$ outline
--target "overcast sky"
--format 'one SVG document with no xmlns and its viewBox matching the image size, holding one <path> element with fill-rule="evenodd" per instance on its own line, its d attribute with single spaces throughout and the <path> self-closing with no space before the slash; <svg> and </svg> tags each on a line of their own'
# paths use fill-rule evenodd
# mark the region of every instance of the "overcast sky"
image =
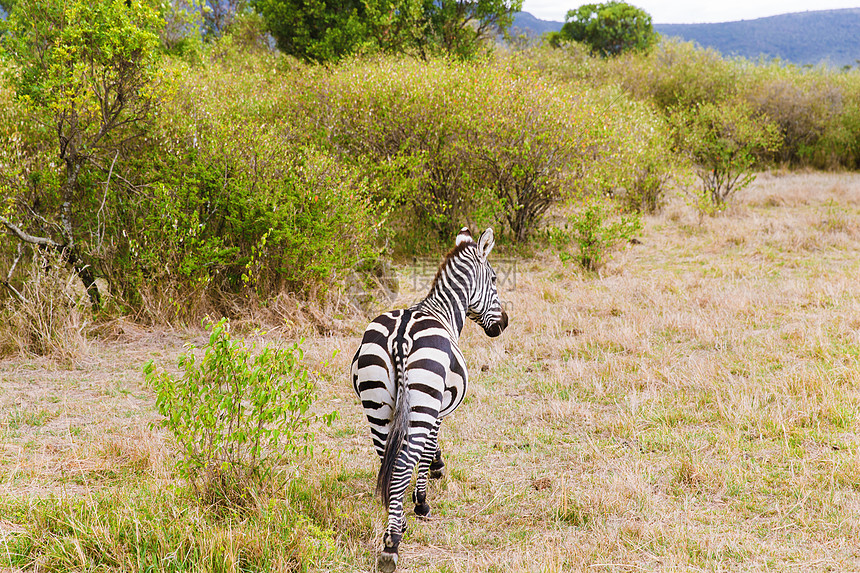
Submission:
<svg viewBox="0 0 860 573">
<path fill-rule="evenodd" d="M 628 0 L 629 3 L 642 9 L 651 14 L 653 23 L 696 23 L 732 21 L 770 16 L 792 12 L 860 7 L 860 0 L 729 0 L 702 2 L 683 0 Z M 588 0 L 584 2 L 576 0 L 524 0 L 522 10 L 528 12 L 541 19 L 563 21 L 567 11 L 588 3 L 602 3 L 607 0 Z"/>
</svg>

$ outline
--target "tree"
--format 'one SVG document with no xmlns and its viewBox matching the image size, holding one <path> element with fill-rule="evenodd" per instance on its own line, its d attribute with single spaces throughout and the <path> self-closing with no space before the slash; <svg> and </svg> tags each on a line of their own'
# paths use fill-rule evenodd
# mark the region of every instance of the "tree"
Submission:
<svg viewBox="0 0 860 573">
<path fill-rule="evenodd" d="M 116 160 L 130 142 L 141 134 L 140 127 L 151 111 L 152 99 L 147 92 L 155 74 L 153 69 L 159 21 L 154 12 L 138 0 L 17 0 L 7 23 L 1 46 L 14 66 L 9 74 L 16 102 L 27 116 L 26 129 L 33 129 L 44 148 L 23 150 L 29 161 L 27 169 L 15 171 L 16 166 L 0 162 L 0 182 L 10 197 L 0 215 L 0 224 L 10 236 L 31 247 L 56 251 L 80 278 L 95 309 L 100 305 L 100 295 L 84 237 L 85 228 L 98 243 L 101 211 L 108 194 Z"/>
<path fill-rule="evenodd" d="M 200 4 L 207 35 L 221 35 L 230 25 L 235 19 L 239 15 L 245 12 L 247 8 L 247 0 L 203 0 Z"/>
<path fill-rule="evenodd" d="M 360 1 L 345 0 L 253 0 L 254 7 L 263 17 L 269 30 L 274 37 L 280 50 L 286 53 L 307 61 L 333 61 L 361 50 L 362 45 L 370 39 L 366 4 Z"/>
<path fill-rule="evenodd" d="M 699 207 L 704 212 L 712 213 L 723 210 L 734 192 L 747 186 L 755 177 L 752 171 L 758 157 L 775 152 L 781 146 L 781 137 L 777 126 L 765 116 L 752 112 L 747 104 L 728 101 L 716 104 L 712 103 L 697 104 L 693 109 L 677 109 L 672 111 L 670 118 L 678 147 L 687 152 L 696 166 L 696 173 L 702 183 Z"/>
<path fill-rule="evenodd" d="M 414 53 L 426 58 L 430 54 L 442 52 L 465 60 L 477 54 L 482 44 L 497 32 L 503 32 L 511 25 L 514 13 L 520 9 L 522 0 L 406 0 L 397 2 L 393 0 L 252 0 L 253 5 L 262 16 L 281 50 L 304 60 L 320 62 L 336 61 L 353 54 L 375 52 Z"/>
<path fill-rule="evenodd" d="M 478 53 L 483 43 L 497 33 L 504 33 L 513 23 L 513 14 L 521 9 L 523 0 L 440 0 L 433 2 L 425 2 L 425 15 L 429 24 L 424 41 L 424 47 L 463 59 L 470 59 Z"/>
<path fill-rule="evenodd" d="M 656 44 L 657 36 L 653 29 L 650 14 L 625 2 L 610 1 L 602 4 L 586 4 L 575 10 L 568 11 L 565 23 L 560 32 L 551 35 L 550 40 L 555 45 L 567 39 L 587 44 L 593 52 L 605 57 L 616 55 L 628 51 L 646 51 Z"/>
</svg>

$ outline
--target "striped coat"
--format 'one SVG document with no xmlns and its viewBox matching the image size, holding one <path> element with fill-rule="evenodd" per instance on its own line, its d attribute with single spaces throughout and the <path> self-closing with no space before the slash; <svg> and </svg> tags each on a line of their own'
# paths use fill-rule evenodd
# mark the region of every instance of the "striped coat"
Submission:
<svg viewBox="0 0 860 573">
<path fill-rule="evenodd" d="M 468 375 L 458 340 L 467 317 L 481 325 L 488 336 L 497 337 L 507 326 L 508 318 L 501 305 L 495 283 L 497 275 L 486 259 L 494 245 L 492 229 L 487 229 L 475 243 L 468 229 L 464 228 L 457 236 L 455 247 L 445 258 L 425 299 L 410 308 L 388 312 L 374 319 L 367 328 L 352 363 L 352 382 L 369 422 L 372 441 L 382 461 L 376 486 L 388 510 L 388 522 L 379 559 L 380 571 L 393 571 L 396 566 L 398 546 L 405 527 L 403 497 L 414 469 L 418 467 L 418 479 L 413 497 L 416 514 L 428 516 L 430 509 L 426 501 L 427 479 L 433 469 L 438 476 L 444 466 L 437 442 L 441 421 L 462 403 L 468 384 Z"/>
</svg>

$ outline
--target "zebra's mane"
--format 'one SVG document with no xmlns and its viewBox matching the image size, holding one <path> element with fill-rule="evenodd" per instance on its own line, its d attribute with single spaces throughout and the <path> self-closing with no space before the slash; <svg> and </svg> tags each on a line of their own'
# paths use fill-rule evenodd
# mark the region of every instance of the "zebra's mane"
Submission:
<svg viewBox="0 0 860 573">
<path fill-rule="evenodd" d="M 439 267 L 434 277 L 430 290 L 431 294 L 435 290 L 437 283 L 451 260 L 455 258 L 470 247 L 476 246 L 476 243 L 472 239 L 459 243 L 447 253 L 444 260 Z"/>
</svg>

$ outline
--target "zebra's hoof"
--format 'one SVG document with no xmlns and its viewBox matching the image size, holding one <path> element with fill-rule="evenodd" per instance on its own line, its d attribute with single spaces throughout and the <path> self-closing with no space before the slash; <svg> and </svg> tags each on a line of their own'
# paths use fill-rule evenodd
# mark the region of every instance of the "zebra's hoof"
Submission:
<svg viewBox="0 0 860 573">
<path fill-rule="evenodd" d="M 446 472 L 444 463 L 440 463 L 435 468 L 432 464 L 428 472 L 429 478 L 438 480 L 443 478 Z"/>
<path fill-rule="evenodd" d="M 379 555 L 377 565 L 379 571 L 383 573 L 391 573 L 395 571 L 398 557 L 397 553 L 391 553 L 383 552 Z"/>
<path fill-rule="evenodd" d="M 430 513 L 431 509 L 429 504 L 425 502 L 421 503 L 415 505 L 415 512 L 417 516 L 422 517 L 428 517 Z"/>
</svg>

